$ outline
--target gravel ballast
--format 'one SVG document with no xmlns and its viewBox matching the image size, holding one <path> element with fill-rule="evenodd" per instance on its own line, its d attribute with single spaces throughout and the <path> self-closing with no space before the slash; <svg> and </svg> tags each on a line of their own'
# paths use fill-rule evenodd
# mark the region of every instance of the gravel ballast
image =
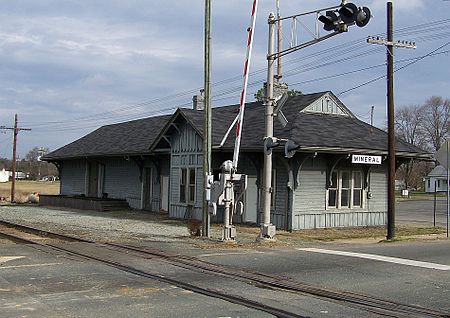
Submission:
<svg viewBox="0 0 450 318">
<path fill-rule="evenodd" d="M 164 216 L 158 214 L 133 211 L 101 212 L 73 210 L 65 210 L 57 208 L 47 208 L 35 206 L 25 206 L 16 205 L 12 206 L 0 206 L 0 219 L 2 220 L 29 226 L 35 226 L 45 230 L 86 237 L 99 241 L 123 240 L 142 240 L 168 242 L 183 241 L 189 238 L 189 233 L 185 223 L 175 220 L 171 220 Z"/>
</svg>

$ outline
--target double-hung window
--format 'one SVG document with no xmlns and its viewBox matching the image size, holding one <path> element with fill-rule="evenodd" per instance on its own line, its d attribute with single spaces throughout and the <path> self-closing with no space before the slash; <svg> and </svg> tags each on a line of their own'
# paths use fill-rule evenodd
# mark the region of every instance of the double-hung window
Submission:
<svg viewBox="0 0 450 318">
<path fill-rule="evenodd" d="M 195 196 L 196 182 L 196 172 L 195 168 L 180 168 L 179 192 L 179 203 L 194 203 L 196 195 Z"/>
<path fill-rule="evenodd" d="M 327 207 L 339 209 L 359 208 L 363 207 L 363 175 L 361 171 L 339 170 L 341 171 L 333 171 L 331 175 L 331 184 L 328 189 Z"/>
</svg>

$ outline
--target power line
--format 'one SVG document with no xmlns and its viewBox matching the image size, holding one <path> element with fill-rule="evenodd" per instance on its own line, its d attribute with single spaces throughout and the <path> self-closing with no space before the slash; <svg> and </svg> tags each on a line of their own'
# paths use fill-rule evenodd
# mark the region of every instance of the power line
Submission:
<svg viewBox="0 0 450 318">
<path fill-rule="evenodd" d="M 415 58 L 415 60 L 399 68 L 394 70 L 394 72 L 396 72 L 412 65 L 422 60 L 427 57 L 432 56 L 434 53 L 448 45 L 450 42 L 448 42 L 443 45 L 425 55 Z M 349 89 L 343 91 L 337 94 L 338 98 L 341 95 L 346 93 L 364 86 L 377 81 L 381 79 L 386 78 L 386 74 L 375 78 L 356 86 Z"/>
<path fill-rule="evenodd" d="M 362 68 L 312 79 L 294 83 L 291 83 L 290 86 L 294 86 L 321 81 L 334 78 L 365 71 L 384 66 L 386 63 L 382 63 Z M 67 124 L 67 122 L 60 122 L 60 125 L 65 125 L 64 127 L 44 128 L 39 128 L 38 125 L 32 127 L 38 132 L 63 131 L 74 131 L 78 130 L 98 127 L 101 122 L 96 119 L 96 122 L 88 125 L 81 126 L 77 124 Z M 173 111 L 179 108 L 189 106 L 191 102 L 180 105 L 172 106 L 165 108 L 161 108 L 156 111 L 149 111 L 132 116 L 122 117 L 120 121 L 126 121 L 141 118 L 147 114 L 151 115 L 158 114 L 168 111 Z M 213 101 L 222 101 L 235 97 L 226 97 L 229 95 L 239 90 L 241 88 L 236 86 L 228 89 L 219 93 L 215 94 Z M 386 77 L 383 75 L 362 84 L 361 86 L 363 86 Z M 449 53 L 450 51 L 444 51 L 440 52 L 436 52 L 431 54 L 427 54 L 427 57 L 432 56 Z M 418 57 L 410 58 L 397 61 L 397 64 L 413 60 L 416 61 Z M 250 84 L 249 87 L 253 87 L 263 83 L 264 79 Z M 255 93 L 248 93 L 247 96 L 251 96 Z M 311 69 L 307 69 L 302 71 L 305 72 Z M 316 68 L 322 67 L 320 64 Z"/>
<path fill-rule="evenodd" d="M 310 59 L 315 58 L 314 62 L 291 69 L 286 72 L 286 77 L 291 76 L 331 65 L 344 62 L 355 58 L 362 57 L 377 53 L 374 49 L 373 53 L 369 50 L 346 58 L 342 56 L 351 52 L 353 53 L 357 50 L 365 47 L 366 45 L 361 43 L 362 39 L 358 39 L 316 52 L 303 57 L 285 61 L 284 65 L 294 64 L 300 61 L 304 61 Z M 39 122 L 32 126 L 36 127 L 54 125 L 66 125 L 70 122 L 89 121 L 96 121 L 98 126 L 98 120 L 101 119 L 105 120 L 112 119 L 125 112 L 135 109 L 146 107 L 152 109 L 157 109 L 175 99 L 197 92 L 199 88 L 188 90 L 161 97 L 109 111 L 100 113 L 76 117 L 74 119 L 61 121 Z M 427 23 L 401 29 L 398 29 L 397 33 L 412 34 L 421 34 L 429 32 L 433 32 L 442 28 L 434 25 L 444 25 L 450 22 L 449 19 L 432 22 L 433 26 Z M 215 100 L 223 100 L 223 96 L 237 92 L 241 87 L 232 87 L 223 90 L 215 95 Z M 447 31 L 442 33 L 438 33 L 433 36 L 423 36 L 423 40 L 429 41 L 439 39 L 450 35 Z M 213 83 L 214 86 L 224 85 L 241 79 L 241 75 Z M 334 56 L 338 53 L 343 58 L 318 65 L 318 61 L 328 60 L 330 56 Z M 251 82 L 249 86 L 253 86 L 264 83 L 264 79 Z M 266 68 L 254 71 L 249 75 L 253 76 L 260 73 L 265 72 Z M 142 117 L 143 113 L 139 113 L 134 116 L 127 116 L 127 118 L 135 118 L 138 116 Z M 173 106 L 165 109 L 174 109 L 177 107 Z M 24 122 L 29 124 L 34 122 Z M 149 113 L 150 111 L 144 112 Z"/>
</svg>

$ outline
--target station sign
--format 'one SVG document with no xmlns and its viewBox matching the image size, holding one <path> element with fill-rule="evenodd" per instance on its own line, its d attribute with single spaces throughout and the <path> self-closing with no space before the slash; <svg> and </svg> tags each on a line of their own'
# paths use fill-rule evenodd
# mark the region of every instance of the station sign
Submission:
<svg viewBox="0 0 450 318">
<path fill-rule="evenodd" d="M 363 155 L 352 155 L 352 163 L 359 164 L 378 164 L 378 165 L 382 163 L 382 156 Z"/>
</svg>

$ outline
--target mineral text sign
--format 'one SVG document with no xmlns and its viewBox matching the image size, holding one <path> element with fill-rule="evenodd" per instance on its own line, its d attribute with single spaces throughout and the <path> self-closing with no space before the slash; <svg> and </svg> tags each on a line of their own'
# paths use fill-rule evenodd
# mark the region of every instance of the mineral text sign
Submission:
<svg viewBox="0 0 450 318">
<path fill-rule="evenodd" d="M 352 163 L 363 164 L 381 164 L 382 160 L 382 157 L 380 156 L 361 155 L 352 155 Z"/>
</svg>

